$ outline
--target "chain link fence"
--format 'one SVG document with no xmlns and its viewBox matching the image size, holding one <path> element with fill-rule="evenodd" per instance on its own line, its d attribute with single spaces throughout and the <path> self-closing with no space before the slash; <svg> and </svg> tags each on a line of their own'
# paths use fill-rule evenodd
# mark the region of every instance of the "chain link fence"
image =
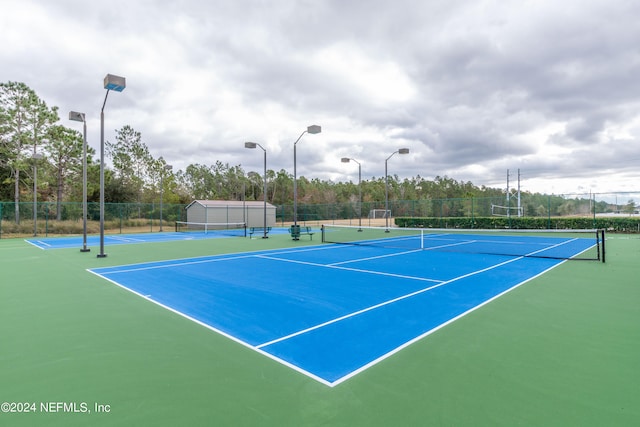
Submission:
<svg viewBox="0 0 640 427">
<path fill-rule="evenodd" d="M 83 234 L 82 203 L 71 202 L 58 204 L 54 202 L 22 202 L 17 204 L 10 202 L 0 202 L 0 237 L 66 235 Z M 162 227 L 169 227 L 167 231 L 172 231 L 174 222 L 186 220 L 185 204 L 163 204 L 161 214 L 159 204 L 130 203 L 105 203 L 105 215 L 104 220 L 105 232 L 111 233 L 136 232 L 149 232 L 160 231 L 162 217 Z M 89 234 L 99 233 L 100 210 L 99 203 L 91 202 L 87 204 L 87 230 Z"/>
<path fill-rule="evenodd" d="M 388 201 L 388 210 L 385 209 L 385 202 L 358 202 L 335 204 L 299 205 L 298 212 L 298 220 L 302 222 L 337 221 L 380 218 L 380 216 L 399 217 L 449 218 L 460 217 L 472 218 L 487 217 L 567 217 L 630 216 L 639 215 L 640 203 L 640 192 L 627 192 L 623 193 L 597 194 L 540 195 L 536 194 L 522 194 L 519 199 L 515 194 L 508 199 L 504 196 L 481 198 L 472 197 L 460 198 L 405 200 Z M 278 221 L 285 223 L 293 220 L 293 208 L 288 205 L 279 205 L 277 211 Z"/>
<path fill-rule="evenodd" d="M 640 191 L 612 193 L 581 193 L 561 195 L 546 195 L 523 193 L 519 198 L 515 195 L 485 198 L 477 197 L 407 200 L 389 200 L 387 210 L 384 201 L 323 204 L 298 204 L 297 220 L 302 224 L 311 225 L 330 223 L 373 225 L 394 224 L 394 218 L 430 218 L 430 224 L 444 228 L 450 226 L 452 218 L 467 218 L 466 224 L 474 225 L 479 218 L 535 218 L 538 224 L 545 218 L 550 229 L 553 218 L 591 218 L 594 228 L 604 218 L 609 218 L 610 222 L 618 218 L 625 231 L 633 231 L 640 218 Z M 78 203 L 26 202 L 17 204 L 10 202 L 0 202 L 0 236 L 82 234 L 82 204 Z M 186 204 L 163 204 L 161 214 L 159 204 L 123 203 L 105 203 L 105 231 L 111 233 L 160 231 L 160 219 L 162 214 L 162 225 L 171 227 L 175 221 L 186 221 Z M 87 205 L 88 233 L 99 233 L 99 204 L 92 202 Z M 282 225 L 293 223 L 293 204 L 276 206 L 276 221 Z"/>
</svg>

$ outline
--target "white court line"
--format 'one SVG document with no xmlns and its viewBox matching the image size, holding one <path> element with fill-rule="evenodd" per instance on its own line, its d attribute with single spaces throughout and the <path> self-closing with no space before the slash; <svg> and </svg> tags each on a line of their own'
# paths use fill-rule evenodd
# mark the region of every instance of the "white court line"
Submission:
<svg viewBox="0 0 640 427">
<path fill-rule="evenodd" d="M 543 271 L 499 293 L 485 301 L 454 317 L 421 334 L 381 356 L 331 383 L 330 386 L 334 387 L 342 383 L 391 356 L 397 353 L 416 342 L 417 342 L 461 318 L 486 305 L 517 288 L 532 280 L 533 280 L 567 261 L 568 260 L 563 260 Z"/>
<path fill-rule="evenodd" d="M 114 267 L 101 267 L 87 270 L 93 272 L 95 269 L 97 274 L 111 274 L 116 273 L 138 271 L 176 267 L 187 265 L 238 259 L 245 258 L 250 258 L 265 252 L 263 249 L 255 252 L 242 252 L 235 254 L 227 254 L 213 255 L 204 259 L 201 257 L 195 257 L 172 260 L 131 264 Z M 337 249 L 337 246 L 325 246 L 327 247 L 309 248 L 289 250 L 285 250 L 269 253 L 276 255 L 281 254 L 305 252 L 316 250 Z M 99 270 L 113 268 L 114 270 L 105 272 Z M 122 268 L 124 267 L 132 267 L 121 270 L 115 270 L 117 268 Z M 175 261 L 182 261 L 180 262 L 173 262 Z"/>
<path fill-rule="evenodd" d="M 319 267 L 364 273 L 383 276 L 408 279 L 420 281 L 424 281 L 438 283 L 442 282 L 441 280 L 431 279 L 414 276 L 403 275 L 363 269 L 344 267 L 332 264 L 327 264 L 315 263 L 306 261 L 292 260 L 268 256 L 269 255 L 253 255 L 256 257 L 289 263 L 299 264 Z"/>
<path fill-rule="evenodd" d="M 125 273 L 166 268 L 176 267 L 206 263 L 216 262 L 246 258 L 250 258 L 256 255 L 240 255 L 233 257 L 224 257 L 193 261 L 187 261 L 178 263 L 170 264 L 164 264 L 142 267 L 136 267 L 127 269 L 110 271 L 106 272 L 99 272 L 96 274 L 106 274 L 104 275 L 119 273 Z"/>
<path fill-rule="evenodd" d="M 407 254 L 411 253 L 420 252 L 423 250 L 421 249 L 416 249 L 408 251 L 382 255 L 356 259 L 327 264 L 327 266 L 337 266 L 342 264 L 353 263 L 357 262 L 370 260 L 395 256 Z"/>
<path fill-rule="evenodd" d="M 415 291 L 405 295 L 388 300 L 383 302 L 348 314 L 294 333 L 282 337 L 256 346 L 257 348 L 261 348 L 298 336 L 343 320 L 348 319 L 375 309 L 409 298 L 446 285 L 468 277 L 473 276 L 488 271 L 524 258 L 525 257 L 518 257 L 492 266 L 456 277 L 447 281 L 441 282 L 435 285 Z"/>
<path fill-rule="evenodd" d="M 532 245 L 537 246 L 548 245 L 548 243 L 539 242 L 527 240 L 493 240 L 476 239 L 472 240 L 465 240 L 461 242 L 480 243 L 496 244 L 505 245 Z M 440 234 L 438 235 L 425 235 L 425 240 L 434 241 L 440 240 L 449 241 L 460 241 L 459 237 L 454 234 Z M 448 238 L 445 236 L 452 236 L 452 238 Z M 556 236 L 555 239 L 559 239 Z"/>
<path fill-rule="evenodd" d="M 107 236 L 107 239 L 126 242 L 147 242 L 147 240 L 143 239 L 129 238 L 125 237 L 111 236 Z"/>
<path fill-rule="evenodd" d="M 180 311 L 153 299 L 151 295 L 144 295 L 101 274 L 91 270 L 86 270 L 90 273 L 102 278 L 115 285 L 144 299 L 165 309 L 219 334 L 256 352 L 307 376 L 327 386 L 332 387 L 332 383 L 307 371 L 300 367 L 265 351 L 230 334 L 224 331 L 195 318 Z"/>
<path fill-rule="evenodd" d="M 43 250 L 47 249 L 43 247 L 36 244 L 36 243 L 25 239 L 24 241 L 27 243 L 32 245 L 42 250 Z M 45 244 L 43 243 L 45 242 L 38 241 L 36 242 L 41 243 Z M 46 245 L 46 244 L 44 245 L 49 246 L 51 245 Z"/>
<path fill-rule="evenodd" d="M 476 243 L 478 241 L 472 240 L 468 241 L 466 241 L 448 244 L 441 245 L 432 247 L 426 247 L 422 250 L 432 250 L 449 247 L 458 246 L 468 244 Z"/>
<path fill-rule="evenodd" d="M 293 333 L 257 346 L 257 348 L 262 348 L 272 344 L 280 342 L 332 324 L 393 303 L 415 296 L 460 280 L 469 277 L 500 267 L 525 258 L 543 250 L 538 250 L 522 256 L 515 258 L 475 271 L 471 272 L 420 290 L 377 304 L 331 320 Z M 407 278 L 413 278 L 410 276 L 405 276 L 375 272 L 363 271 L 368 273 Z M 323 266 L 329 268 L 344 268 L 330 265 L 307 263 L 312 265 Z M 553 245 L 554 247 L 564 245 L 572 240 Z M 430 280 L 436 282 L 434 279 L 415 278 L 419 280 Z M 281 260 L 289 262 L 299 262 L 297 261 Z"/>
<path fill-rule="evenodd" d="M 375 306 L 352 313 L 314 327 L 259 345 L 252 345 L 230 334 L 196 319 L 188 315 L 152 299 L 150 295 L 143 295 L 105 276 L 111 273 L 99 273 L 89 268 L 87 271 L 147 300 L 224 336 L 271 359 L 327 386 L 333 387 L 349 379 L 404 348 L 465 315 L 484 305 L 526 282 L 544 273 L 543 272 L 520 283 L 464 313 L 409 341 L 386 354 L 374 360 L 333 382 L 328 381 L 309 372 L 304 369 L 265 351 L 264 347 L 322 327 L 374 309 L 378 307 L 428 291 L 464 278 L 472 276 L 524 258 L 520 257 L 449 280 L 392 300 L 381 303 Z M 194 258 L 187 258 L 184 263 L 150 267 L 146 268 L 159 268 L 196 263 L 255 256 L 263 256 L 264 251 L 256 251 L 256 253 L 244 253 L 236 257 L 228 258 L 221 255 L 211 259 L 195 261 L 186 261 Z M 336 245 L 327 247 L 309 248 L 299 250 L 281 251 L 278 254 L 293 253 L 336 248 Z M 314 264 L 321 267 L 351 270 L 343 267 Z M 276 258 L 272 259 L 289 262 L 297 262 Z M 383 274 L 379 272 L 371 272 L 363 271 L 368 273 Z M 131 267 L 145 264 L 132 264 Z M 562 263 L 550 267 L 547 271 Z M 144 266 L 138 269 L 146 269 Z"/>
</svg>

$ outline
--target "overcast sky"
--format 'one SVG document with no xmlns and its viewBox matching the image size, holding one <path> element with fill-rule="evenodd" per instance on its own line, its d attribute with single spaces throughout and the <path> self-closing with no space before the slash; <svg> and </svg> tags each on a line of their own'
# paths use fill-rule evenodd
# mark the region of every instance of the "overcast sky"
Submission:
<svg viewBox="0 0 640 427">
<path fill-rule="evenodd" d="M 361 162 L 363 179 L 384 177 L 385 159 L 400 148 L 410 148 L 410 155 L 395 154 L 388 162 L 390 176 L 433 178 L 438 175 L 504 189 L 509 168 L 513 187 L 520 168 L 523 190 L 553 193 L 640 191 L 640 2 L 631 0 L 495 0 L 227 0 L 114 0 L 97 2 L 84 0 L 0 0 L 0 81 L 26 82 L 50 106 L 59 106 L 62 124 L 81 130 L 81 125 L 67 120 L 70 109 L 87 113 L 89 143 L 99 151 L 99 115 L 104 98 L 103 77 L 108 73 L 126 77 L 127 87 L 122 93 L 110 92 L 105 109 L 105 139 L 113 141 L 116 129 L 128 124 L 139 132 L 155 158 L 163 157 L 178 170 L 192 163 L 241 165 L 247 171 L 262 171 L 262 151 L 244 149 L 244 141 L 255 141 L 267 148 L 269 169 L 293 171 L 293 144 L 309 124 L 322 125 L 322 134 L 303 136 L 297 146 L 297 175 L 312 178 L 358 182 L 356 163 L 340 163 L 340 157 L 351 157 Z"/>
</svg>

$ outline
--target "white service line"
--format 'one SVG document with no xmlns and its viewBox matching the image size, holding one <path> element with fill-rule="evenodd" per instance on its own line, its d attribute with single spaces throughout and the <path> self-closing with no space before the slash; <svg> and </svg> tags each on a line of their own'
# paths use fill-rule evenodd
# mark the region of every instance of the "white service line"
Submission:
<svg viewBox="0 0 640 427">
<path fill-rule="evenodd" d="M 256 348 L 262 348 L 306 333 L 343 320 L 348 319 L 366 312 L 409 298 L 446 285 L 468 277 L 482 273 L 522 259 L 525 257 L 519 257 L 502 262 L 489 267 L 462 275 L 447 281 L 441 282 L 435 285 L 415 291 L 405 295 L 391 299 L 369 307 L 348 314 L 311 327 L 256 346 Z M 330 268 L 336 268 L 334 267 L 326 266 Z"/>
</svg>

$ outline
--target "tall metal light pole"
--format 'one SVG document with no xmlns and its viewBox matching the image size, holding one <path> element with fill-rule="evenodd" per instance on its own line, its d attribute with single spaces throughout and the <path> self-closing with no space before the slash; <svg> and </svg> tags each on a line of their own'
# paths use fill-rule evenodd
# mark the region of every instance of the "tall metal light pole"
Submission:
<svg viewBox="0 0 640 427">
<path fill-rule="evenodd" d="M 362 231 L 362 226 L 361 222 L 362 216 L 362 196 L 361 175 L 361 163 L 356 160 L 352 158 L 345 157 L 341 159 L 341 162 L 346 163 L 350 163 L 348 162 L 353 161 L 358 164 L 359 176 L 358 186 L 359 188 L 359 227 L 358 231 Z"/>
<path fill-rule="evenodd" d="M 101 111 L 100 152 L 100 253 L 96 256 L 99 258 L 103 258 L 107 256 L 104 252 L 104 172 L 104 110 L 109 92 L 109 91 L 113 90 L 121 93 L 126 88 L 126 81 L 124 77 L 107 74 L 104 79 L 104 88 L 107 89 Z"/>
<path fill-rule="evenodd" d="M 89 252 L 90 250 L 87 246 L 87 170 L 87 130 L 85 113 L 71 111 L 69 114 L 69 120 L 83 122 L 83 247 L 79 250 L 82 252 Z"/>
<path fill-rule="evenodd" d="M 172 165 L 166 164 L 162 167 L 161 174 L 161 178 L 160 199 L 160 230 L 158 231 L 162 232 L 163 230 L 163 224 L 162 226 L 163 218 L 163 193 L 164 187 L 163 180 L 165 172 L 169 172 L 173 169 Z"/>
<path fill-rule="evenodd" d="M 297 144 L 305 133 L 314 134 L 321 133 L 321 126 L 317 125 L 312 125 L 307 127 L 307 130 L 303 131 L 294 144 L 294 175 L 293 188 L 294 204 L 293 211 L 294 229 L 297 228 L 297 172 L 296 168 L 297 168 L 296 150 Z M 298 240 L 299 233 L 292 233 L 293 237 L 293 240 Z"/>
<path fill-rule="evenodd" d="M 259 144 L 254 142 L 245 142 L 244 147 L 250 149 L 254 149 L 259 146 L 264 152 L 264 164 L 263 193 L 264 205 L 264 209 L 263 239 L 268 238 L 267 231 L 267 154 L 266 149 Z"/>
<path fill-rule="evenodd" d="M 32 156 L 33 166 L 34 179 L 33 190 L 33 218 L 34 228 L 33 237 L 37 236 L 37 164 L 38 160 L 42 159 L 43 155 L 39 153 L 35 152 Z"/>
<path fill-rule="evenodd" d="M 409 148 L 401 148 L 390 155 L 385 161 L 385 215 L 386 231 L 389 232 L 389 223 L 388 219 L 389 219 L 388 196 L 388 168 L 387 166 L 388 160 L 396 154 L 409 154 Z"/>
</svg>

